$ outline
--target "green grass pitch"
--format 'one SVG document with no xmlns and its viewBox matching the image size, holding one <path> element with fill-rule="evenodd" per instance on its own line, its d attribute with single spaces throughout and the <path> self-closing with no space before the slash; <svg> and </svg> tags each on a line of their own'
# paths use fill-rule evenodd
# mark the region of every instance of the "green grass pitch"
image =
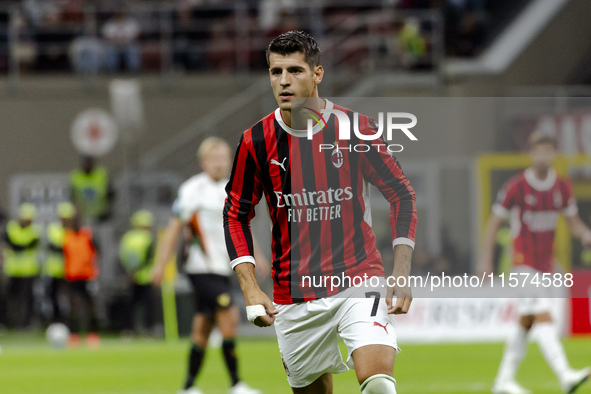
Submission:
<svg viewBox="0 0 591 394">
<path fill-rule="evenodd" d="M 92 351 L 83 346 L 77 349 L 55 350 L 46 345 L 41 336 L 9 334 L 0 337 L 0 392 L 4 394 L 124 394 L 155 394 L 176 393 L 183 379 L 188 346 L 187 339 L 172 344 L 157 340 L 139 340 L 125 341 L 115 338 L 104 338 L 99 350 Z M 502 344 L 432 345 L 401 345 L 404 351 L 397 356 L 395 371 L 399 393 L 488 393 L 501 356 Z M 290 393 L 276 344 L 274 339 L 245 339 L 239 341 L 240 369 L 245 381 L 269 394 Z M 535 345 L 531 344 L 518 376 L 520 382 L 535 393 L 559 393 L 558 383 Z M 210 348 L 207 353 L 204 367 L 198 379 L 198 385 L 206 394 L 227 393 L 229 381 L 223 362 L 220 349 Z M 574 368 L 591 364 L 591 338 L 565 339 L 565 349 Z M 335 376 L 335 394 L 359 393 L 354 371 Z M 591 393 L 591 382 L 581 387 L 577 394 Z"/>
</svg>

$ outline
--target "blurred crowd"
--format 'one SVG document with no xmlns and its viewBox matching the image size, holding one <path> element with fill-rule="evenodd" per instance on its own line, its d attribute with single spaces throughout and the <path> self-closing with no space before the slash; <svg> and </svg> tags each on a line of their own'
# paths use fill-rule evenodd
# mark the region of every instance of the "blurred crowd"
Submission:
<svg viewBox="0 0 591 394">
<path fill-rule="evenodd" d="M 433 68 L 437 62 L 438 44 L 451 56 L 475 56 L 480 52 L 503 17 L 518 4 L 528 0 L 406 0 L 338 1 L 252 0 L 246 1 L 210 0 L 174 0 L 162 1 L 130 0 L 125 2 L 112 0 L 23 0 L 0 2 L 0 22 L 12 26 L 0 35 L 4 43 L 0 63 L 0 69 L 9 70 L 8 42 L 14 42 L 12 66 L 23 72 L 41 71 L 94 73 L 99 72 L 158 72 L 169 66 L 188 71 L 208 70 L 229 71 L 240 69 L 265 69 L 266 65 L 262 53 L 271 38 L 287 30 L 302 29 L 325 41 L 324 47 L 338 47 L 338 63 L 346 65 L 367 63 L 369 58 L 387 68 Z M 444 18 L 443 24 L 430 16 L 427 11 L 433 11 Z"/>
</svg>

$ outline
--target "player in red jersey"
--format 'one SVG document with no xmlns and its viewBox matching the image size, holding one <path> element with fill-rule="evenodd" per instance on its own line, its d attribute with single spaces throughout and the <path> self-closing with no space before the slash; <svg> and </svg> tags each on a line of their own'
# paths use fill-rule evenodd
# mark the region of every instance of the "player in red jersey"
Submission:
<svg viewBox="0 0 591 394">
<path fill-rule="evenodd" d="M 334 116 L 324 119 L 326 127 L 314 126 L 312 141 L 308 140 L 306 130 L 295 129 L 292 98 L 316 98 L 316 110 L 339 110 L 354 118 L 353 112 L 319 98 L 318 89 L 324 74 L 319 58 L 320 51 L 314 39 L 305 32 L 291 31 L 272 40 L 267 50 L 271 86 L 279 108 L 243 133 L 236 153 L 231 177 L 226 188 L 227 196 L 224 212 L 224 223 L 227 248 L 245 298 L 249 320 L 260 327 L 275 324 L 280 351 L 289 383 L 294 393 L 332 393 L 332 374 L 347 371 L 336 342 L 339 335 L 348 347 L 348 366 L 354 366 L 362 393 L 396 393 L 393 369 L 395 354 L 399 351 L 389 314 L 407 313 L 412 300 L 410 287 L 386 287 L 384 269 L 371 227 L 367 183 L 373 183 L 391 204 L 390 220 L 393 237 L 395 264 L 392 276 L 408 278 L 417 222 L 414 192 L 395 159 L 383 148 L 383 140 L 371 141 L 367 152 L 357 153 L 349 148 L 355 141 L 337 139 L 338 124 Z M 272 225 L 274 303 L 260 290 L 254 274 L 255 261 L 249 223 L 264 192 Z M 376 278 L 383 289 L 369 292 L 362 286 L 356 287 L 349 282 L 326 286 L 305 285 L 305 277 L 322 278 L 346 277 L 355 280 Z M 375 133 L 375 121 L 359 115 L 359 129 L 366 134 Z M 333 144 L 339 148 L 325 151 L 315 150 L 321 144 Z"/>
<path fill-rule="evenodd" d="M 509 180 L 500 191 L 484 234 L 480 270 L 486 272 L 492 272 L 492 258 L 496 234 L 503 220 L 511 218 L 512 230 L 514 237 L 514 271 L 533 273 L 554 273 L 553 242 L 559 214 L 564 215 L 571 233 L 574 237 L 579 238 L 584 245 L 591 245 L 591 231 L 579 217 L 576 202 L 570 182 L 567 178 L 558 177 L 552 166 L 556 155 L 556 139 L 536 130 L 529 138 L 529 153 L 533 166 Z M 519 299 L 518 310 L 521 319 L 515 330 L 508 338 L 501 363 L 493 389 L 493 393 L 521 394 L 530 392 L 515 382 L 515 374 L 526 350 L 528 333 L 534 324 L 537 331 L 536 339 L 542 353 L 560 381 L 562 390 L 567 393 L 573 393 L 589 376 L 591 369 L 574 370 L 570 367 L 551 316 L 552 303 L 537 288 L 528 290 L 530 298 Z"/>
</svg>

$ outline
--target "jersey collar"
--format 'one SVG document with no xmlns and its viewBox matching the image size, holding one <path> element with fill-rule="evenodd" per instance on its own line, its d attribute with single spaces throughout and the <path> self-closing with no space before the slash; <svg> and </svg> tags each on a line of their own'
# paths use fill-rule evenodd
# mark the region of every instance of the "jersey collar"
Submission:
<svg viewBox="0 0 591 394">
<path fill-rule="evenodd" d="M 530 186 L 534 189 L 538 191 L 544 191 L 548 190 L 553 187 L 556 182 L 557 177 L 556 172 L 553 168 L 549 169 L 546 179 L 542 180 L 538 179 L 536 176 L 533 168 L 529 168 L 525 170 L 524 175 L 525 179 Z"/>
<path fill-rule="evenodd" d="M 280 108 L 275 109 L 275 118 L 280 126 L 289 134 L 296 137 L 307 137 L 307 129 L 302 130 L 294 129 L 286 125 L 283 120 Z M 325 110 L 333 110 L 333 104 L 329 99 L 324 99 L 325 103 Z M 316 124 L 313 128 L 313 134 L 315 134 L 321 130 L 320 124 Z M 328 116 L 324 121 L 328 122 Z"/>
</svg>

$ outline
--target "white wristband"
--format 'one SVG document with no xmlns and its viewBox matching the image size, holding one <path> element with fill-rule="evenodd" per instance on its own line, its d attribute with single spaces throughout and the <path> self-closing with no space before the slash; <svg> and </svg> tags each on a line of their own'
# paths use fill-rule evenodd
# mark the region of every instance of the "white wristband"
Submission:
<svg viewBox="0 0 591 394">
<path fill-rule="evenodd" d="M 256 305 L 252 305 L 246 306 L 247 318 L 251 323 L 254 323 L 255 319 L 261 316 L 263 316 L 267 315 L 266 310 L 264 306 L 260 304 Z"/>
</svg>

